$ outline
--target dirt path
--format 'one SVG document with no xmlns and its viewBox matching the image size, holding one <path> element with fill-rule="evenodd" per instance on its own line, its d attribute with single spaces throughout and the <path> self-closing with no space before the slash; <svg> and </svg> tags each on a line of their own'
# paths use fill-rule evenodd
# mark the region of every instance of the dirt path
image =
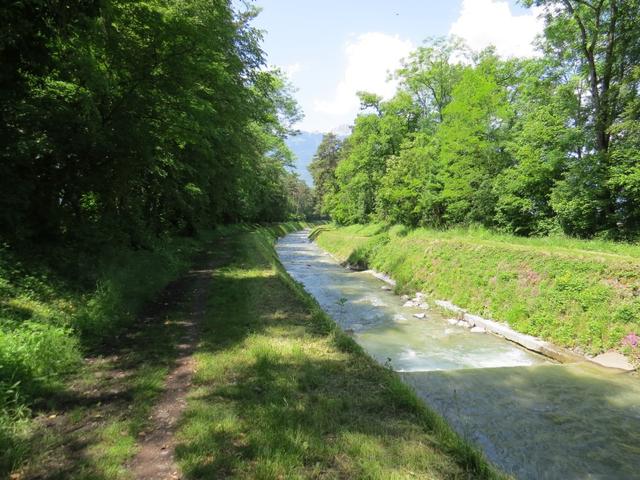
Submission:
<svg viewBox="0 0 640 480">
<path fill-rule="evenodd" d="M 204 317 L 214 270 L 228 261 L 229 256 L 224 254 L 226 238 L 220 238 L 195 260 L 191 271 L 168 285 L 153 301 L 149 302 L 128 330 L 124 330 L 92 355 L 85 358 L 85 365 L 69 383 L 67 389 L 43 401 L 31 428 L 30 460 L 13 471 L 10 478 L 17 480 L 36 480 L 71 478 L 113 478 L 164 479 L 181 478 L 174 457 L 174 435 L 178 420 L 184 409 L 194 370 L 193 353 L 196 349 L 200 324 Z"/>
<path fill-rule="evenodd" d="M 218 262 L 201 259 L 183 280 L 189 285 L 182 294 L 190 296 L 182 323 L 185 333 L 182 343 L 177 346 L 179 352 L 174 367 L 167 377 L 164 389 L 150 416 L 150 429 L 140 434 L 139 451 L 128 466 L 136 479 L 144 480 L 167 479 L 177 479 L 181 478 L 174 456 L 175 440 L 174 435 L 177 423 L 186 405 L 186 396 L 191 385 L 194 368 L 193 354 L 197 345 L 199 325 L 206 314 L 207 295 L 212 273 Z"/>
</svg>

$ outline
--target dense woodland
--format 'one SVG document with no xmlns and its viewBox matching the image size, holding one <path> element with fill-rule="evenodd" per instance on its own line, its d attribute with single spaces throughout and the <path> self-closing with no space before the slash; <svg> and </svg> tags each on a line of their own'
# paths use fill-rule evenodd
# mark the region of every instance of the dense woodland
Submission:
<svg viewBox="0 0 640 480">
<path fill-rule="evenodd" d="M 284 142 L 301 114 L 291 94 L 291 88 L 279 71 L 266 68 L 260 33 L 250 23 L 258 12 L 250 4 L 236 12 L 228 0 L 26 0 L 1 3 L 2 33 L 0 37 L 0 330 L 0 478 L 34 454 L 28 419 L 32 410 L 65 395 L 68 374 L 83 372 L 83 355 L 120 347 L 123 331 L 136 325 L 141 307 L 188 268 L 212 227 L 225 223 L 275 221 L 303 215 L 309 208 L 310 189 L 288 169 L 293 157 Z"/>
<path fill-rule="evenodd" d="M 223 222 L 282 220 L 300 208 L 291 202 L 306 187 L 284 168 L 291 163 L 291 154 L 283 142 L 300 113 L 282 74 L 267 69 L 260 45 L 261 33 L 249 24 L 257 11 L 249 6 L 245 12 L 234 12 L 228 0 L 151 0 L 141 1 L 107 0 L 6 1 L 0 8 L 4 31 L 0 39 L 0 192 L 0 236 L 6 243 L 64 243 L 96 249 L 108 242 L 143 247 L 153 238 L 165 234 L 191 234 L 200 227 Z"/>
<path fill-rule="evenodd" d="M 501 59 L 490 49 L 474 53 L 458 39 L 431 39 L 411 54 L 395 74 L 400 86 L 395 96 L 386 102 L 372 93 L 360 92 L 361 109 L 350 136 L 343 140 L 327 134 L 311 166 L 320 210 L 341 224 L 362 223 L 374 220 L 415 226 L 442 227 L 477 224 L 520 235 L 568 234 L 572 236 L 635 239 L 640 235 L 640 3 L 635 0 L 527 0 L 522 3 L 544 7 L 546 26 L 543 38 L 539 38 L 540 57 L 531 59 Z"/>
</svg>

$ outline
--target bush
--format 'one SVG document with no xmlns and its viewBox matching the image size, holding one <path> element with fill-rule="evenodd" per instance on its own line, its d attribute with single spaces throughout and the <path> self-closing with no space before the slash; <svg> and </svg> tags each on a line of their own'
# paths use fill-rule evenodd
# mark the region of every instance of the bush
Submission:
<svg viewBox="0 0 640 480">
<path fill-rule="evenodd" d="M 64 374 L 70 372 L 81 360 L 79 342 L 70 329 L 31 321 L 26 321 L 10 331 L 0 331 L 0 383 L 7 385 L 16 385 L 24 394 L 33 395 L 39 394 L 54 386 Z"/>
</svg>

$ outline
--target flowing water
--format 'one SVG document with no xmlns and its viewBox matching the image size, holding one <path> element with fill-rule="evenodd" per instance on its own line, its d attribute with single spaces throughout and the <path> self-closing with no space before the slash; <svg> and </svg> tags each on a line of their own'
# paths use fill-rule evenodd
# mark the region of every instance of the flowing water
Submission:
<svg viewBox="0 0 640 480">
<path fill-rule="evenodd" d="M 292 277 L 301 282 L 327 313 L 379 362 L 391 366 L 433 408 L 445 417 L 458 433 L 478 445 L 489 459 L 503 470 L 521 479 L 640 479 L 640 381 L 636 376 L 614 373 L 591 364 L 557 364 L 491 334 L 472 333 L 466 328 L 450 325 L 445 318 L 430 310 L 406 307 L 400 297 L 387 290 L 384 283 L 365 272 L 352 272 L 342 267 L 330 256 L 307 238 L 308 232 L 298 232 L 282 238 L 276 246 L 280 260 Z M 427 314 L 423 320 L 412 316 L 420 311 Z"/>
</svg>

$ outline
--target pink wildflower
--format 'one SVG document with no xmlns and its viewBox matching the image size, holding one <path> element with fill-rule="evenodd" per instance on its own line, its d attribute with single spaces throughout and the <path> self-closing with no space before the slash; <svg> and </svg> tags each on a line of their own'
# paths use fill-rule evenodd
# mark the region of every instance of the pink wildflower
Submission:
<svg viewBox="0 0 640 480">
<path fill-rule="evenodd" d="M 622 341 L 622 345 L 627 345 L 635 348 L 636 347 L 640 344 L 640 337 L 634 333 L 630 333 L 624 337 Z"/>
</svg>

